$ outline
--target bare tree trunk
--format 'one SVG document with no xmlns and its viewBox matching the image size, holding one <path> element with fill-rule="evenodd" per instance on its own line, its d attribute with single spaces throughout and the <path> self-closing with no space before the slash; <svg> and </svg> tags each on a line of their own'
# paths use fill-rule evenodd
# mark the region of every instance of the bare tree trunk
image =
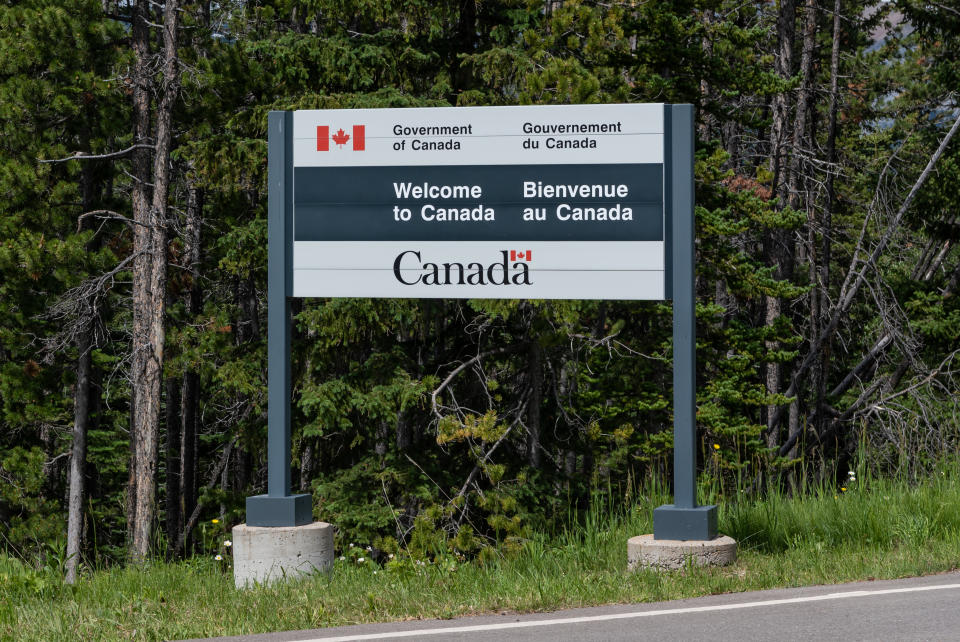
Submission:
<svg viewBox="0 0 960 642">
<path fill-rule="evenodd" d="M 804 173 L 803 152 L 810 150 L 805 148 L 808 123 L 810 119 L 813 76 L 813 57 L 816 40 L 817 12 L 817 0 L 805 0 L 804 7 L 805 16 L 800 67 L 801 73 L 801 80 L 796 103 L 796 114 L 792 136 L 791 168 L 788 183 L 789 202 L 794 209 L 799 209 L 808 199 L 801 199 L 800 194 Z"/>
<path fill-rule="evenodd" d="M 767 362 L 766 367 L 765 379 L 766 391 L 770 396 L 780 392 L 781 364 L 777 362 Z M 779 443 L 779 432 L 776 426 L 777 405 L 772 404 L 767 407 L 767 448 L 775 448 Z M 765 327 L 771 327 L 780 315 L 781 310 L 779 297 L 774 296 L 765 296 Z M 779 345 L 778 341 L 768 340 L 764 344 L 767 350 L 774 351 L 778 349 Z"/>
<path fill-rule="evenodd" d="M 817 337 L 818 341 L 824 325 L 824 311 L 828 309 L 829 304 L 833 233 L 832 228 L 832 215 L 835 204 L 835 192 L 834 183 L 837 172 L 837 161 L 836 144 L 838 124 L 839 94 L 838 84 L 839 72 L 841 16 L 841 0 L 835 0 L 833 8 L 832 41 L 830 65 L 830 96 L 826 150 L 828 166 L 825 189 L 825 204 L 822 215 L 821 228 L 821 246 L 818 285 L 820 300 L 817 306 Z M 822 420 L 832 343 L 828 340 L 821 350 L 817 376 L 816 399 L 814 411 L 819 423 L 814 426 L 818 434 L 822 433 Z"/>
<path fill-rule="evenodd" d="M 807 173 L 810 163 L 804 161 L 805 154 L 812 153 L 813 136 L 808 134 L 808 125 L 811 120 L 812 104 L 814 53 L 817 31 L 817 0 L 805 0 L 804 5 L 805 16 L 800 67 L 801 81 L 796 103 L 796 116 L 793 130 L 788 195 L 791 208 L 798 210 L 805 207 L 807 214 L 807 243 L 806 250 L 810 281 L 813 288 L 810 293 L 810 348 L 816 346 L 819 321 L 818 303 L 820 299 L 816 283 L 817 254 L 816 249 L 816 209 L 806 187 L 809 177 Z M 788 440 L 798 441 L 796 436 L 802 428 L 797 400 L 791 403 L 788 430 Z M 796 458 L 795 446 L 790 452 L 790 458 Z M 814 387 L 817 383 L 814 376 Z"/>
<path fill-rule="evenodd" d="M 527 414 L 528 444 L 528 464 L 535 469 L 539 469 L 542 464 L 542 449 L 540 437 L 540 409 L 542 398 L 542 381 L 541 348 L 535 338 L 530 344 L 529 357 L 530 381 L 531 391 Z"/>
<path fill-rule="evenodd" d="M 196 505 L 197 492 L 196 477 L 196 441 L 199 398 L 199 376 L 197 372 L 188 368 L 184 374 L 180 416 L 182 431 L 180 465 L 181 496 L 179 500 L 181 519 L 192 514 Z M 202 302 L 202 292 L 199 279 L 202 211 L 203 201 L 202 192 L 192 186 L 188 189 L 185 232 L 185 261 L 191 280 L 191 286 L 186 305 L 188 319 L 193 319 L 200 313 Z M 187 544 L 189 544 L 189 534 L 187 534 Z"/>
<path fill-rule="evenodd" d="M 83 507 L 86 495 L 86 472 L 87 438 L 91 416 L 92 368 L 92 354 L 94 339 L 95 310 L 92 301 L 81 307 L 81 323 L 76 339 L 78 353 L 77 368 L 77 378 L 74 396 L 74 420 L 68 478 L 68 519 L 65 572 L 65 582 L 72 585 L 76 582 L 83 541 Z M 81 175 L 82 206 L 85 213 L 94 207 L 94 191 L 92 167 L 88 164 L 84 164 Z M 95 249 L 97 242 L 91 241 L 87 246 L 88 251 Z"/>
<path fill-rule="evenodd" d="M 189 538 L 189 534 L 196 525 L 201 511 L 203 507 L 203 503 L 198 503 L 189 514 L 184 525 L 184 528 L 174 545 L 173 556 L 177 557 L 183 552 Z M 206 489 L 212 489 L 215 485 L 217 480 L 221 475 L 229 460 L 235 440 L 231 439 L 225 447 L 220 461 L 213 471 L 209 478 Z"/>
<path fill-rule="evenodd" d="M 249 452 L 245 449 L 238 446 L 237 461 L 237 471 L 233 488 L 238 492 L 245 490 L 250 482 L 251 466 L 251 457 Z M 313 471 L 313 464 L 311 463 L 310 471 Z"/>
<path fill-rule="evenodd" d="M 84 326 L 77 338 L 78 359 L 74 409 L 74 424 L 73 428 L 69 475 L 68 526 L 65 574 L 65 583 L 70 584 L 76 583 L 82 541 L 83 509 L 85 494 L 86 445 L 89 418 L 90 380 L 92 365 L 92 325 L 88 322 Z"/>
<path fill-rule="evenodd" d="M 396 433 L 396 447 L 399 451 L 403 452 L 409 449 L 412 443 L 411 427 L 410 422 L 403 411 L 397 412 Z"/>
<path fill-rule="evenodd" d="M 313 474 L 313 443 L 311 439 L 305 446 L 301 455 L 300 480 L 299 486 L 300 492 L 309 492 L 310 488 L 310 484 Z"/>
<path fill-rule="evenodd" d="M 183 385 L 183 393 L 181 399 L 182 409 L 181 414 L 182 432 L 180 466 L 181 476 L 181 515 L 185 517 L 191 515 L 196 505 L 197 497 L 196 468 L 197 420 L 197 413 L 199 390 L 199 377 L 196 372 L 188 371 L 184 374 Z M 189 533 L 187 536 L 189 544 Z"/>
<path fill-rule="evenodd" d="M 182 519 L 180 499 L 181 491 L 180 487 L 181 475 L 180 467 L 181 441 L 180 394 L 181 382 L 173 377 L 166 377 L 166 402 L 165 406 L 166 418 L 166 485 L 165 496 L 166 540 L 170 546 L 168 550 L 172 554 L 172 543 L 176 541 L 182 528 Z"/>
<path fill-rule="evenodd" d="M 771 187 L 772 197 L 783 203 L 781 190 L 785 164 L 784 160 L 789 118 L 789 100 L 787 92 L 780 92 L 773 97 L 771 108 L 772 114 L 770 146 L 770 168 L 773 177 Z M 775 71 L 780 78 L 786 80 L 792 76 L 796 13 L 795 0 L 780 0 L 777 18 L 777 49 L 774 60 Z M 776 267 L 775 276 L 779 279 L 788 278 L 792 271 L 793 245 L 789 237 L 780 230 L 773 230 L 766 235 L 764 253 L 768 264 Z M 766 364 L 765 380 L 767 393 L 773 396 L 781 391 L 781 363 L 771 361 Z M 770 328 L 782 313 L 782 303 L 777 296 L 765 296 L 765 325 Z M 767 409 L 767 446 L 773 448 L 779 443 L 779 432 L 772 419 L 776 415 L 777 405 L 771 404 Z M 767 340 L 764 345 L 771 352 L 780 349 L 777 341 Z"/>
<path fill-rule="evenodd" d="M 150 53 L 150 35 L 149 24 L 151 15 L 148 2 L 141 0 L 133 4 L 131 26 L 132 46 L 136 59 L 133 81 L 133 142 L 137 145 L 147 145 L 150 141 L 150 99 L 152 84 L 149 61 Z M 132 546 L 132 540 L 139 493 L 137 487 L 140 477 L 137 450 L 138 403 L 140 376 L 137 351 L 139 347 L 136 332 L 138 325 L 143 323 L 136 310 L 140 291 L 148 286 L 141 281 L 139 272 L 135 272 L 133 285 L 134 315 L 133 363 L 131 367 L 130 408 L 130 460 L 126 498 L 126 520 L 128 539 L 128 546 Z M 144 252 L 144 245 L 148 238 L 149 195 L 150 173 L 150 151 L 145 147 L 137 147 L 132 154 L 132 165 L 134 180 L 131 203 L 134 220 L 142 224 L 134 226 L 134 253 Z M 138 255 L 135 259 L 135 269 L 147 259 Z"/>
<path fill-rule="evenodd" d="M 387 442 L 389 435 L 389 426 L 385 420 L 381 420 L 375 432 L 375 438 L 374 451 L 377 456 L 381 458 L 381 466 L 385 465 L 382 459 L 387 454 Z"/>
<path fill-rule="evenodd" d="M 772 110 L 770 162 L 770 169 L 773 175 L 773 181 L 771 189 L 775 199 L 780 193 L 780 187 L 783 181 L 784 151 L 786 145 L 789 120 L 789 96 L 787 92 L 780 92 L 774 95 L 771 106 Z M 793 50 L 795 34 L 796 11 L 795 0 L 780 0 L 777 18 L 777 48 L 774 58 L 774 69 L 779 78 L 786 80 L 793 75 Z"/>
<path fill-rule="evenodd" d="M 178 0 L 165 0 L 163 23 L 163 79 L 160 103 L 156 115 L 155 148 L 152 173 L 153 191 L 150 204 L 134 199 L 134 218 L 136 222 L 134 238 L 133 327 L 133 351 L 132 384 L 136 391 L 131 438 L 133 442 L 133 470 L 136 480 L 132 505 L 133 512 L 130 557 L 133 562 L 143 562 L 148 556 L 155 513 L 154 498 L 164 350 L 167 243 L 166 215 L 169 184 L 172 114 L 179 87 L 179 70 L 176 45 L 178 13 Z M 148 42 L 137 43 L 136 36 L 134 46 L 137 57 L 137 75 L 145 84 L 150 72 L 150 59 L 141 55 L 148 50 Z M 148 13 L 146 0 L 137 1 L 137 22 L 145 20 Z M 138 96 L 135 100 L 135 113 L 149 108 L 149 96 Z M 148 37 L 149 31 L 144 24 L 142 31 Z"/>
<path fill-rule="evenodd" d="M 705 76 L 701 81 L 700 90 L 701 98 L 700 121 L 700 137 L 704 140 L 711 140 L 716 125 L 714 116 L 710 111 L 713 98 L 713 89 Z M 713 8 L 708 7 L 703 10 L 701 15 L 704 28 L 704 35 L 701 42 L 704 55 L 708 58 L 713 56 L 712 37 L 712 27 L 714 20 Z"/>
</svg>

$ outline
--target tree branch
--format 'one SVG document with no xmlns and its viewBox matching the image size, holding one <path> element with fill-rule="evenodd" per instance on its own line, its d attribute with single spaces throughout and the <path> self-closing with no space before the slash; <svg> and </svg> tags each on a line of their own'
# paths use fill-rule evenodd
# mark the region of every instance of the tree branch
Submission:
<svg viewBox="0 0 960 642">
<path fill-rule="evenodd" d="M 106 220 L 119 220 L 129 225 L 147 225 L 141 222 L 136 221 L 115 211 L 103 209 L 99 209 L 84 213 L 78 217 L 77 232 L 81 232 L 82 223 L 86 218 L 93 217 Z"/>
<path fill-rule="evenodd" d="M 135 144 L 123 150 L 105 154 L 94 155 L 78 152 L 72 156 L 59 159 L 39 159 L 38 162 L 42 164 L 67 162 L 73 160 L 101 160 L 119 158 L 125 157 L 137 149 L 154 149 L 155 145 L 141 144 Z"/>
<path fill-rule="evenodd" d="M 517 350 L 516 346 L 507 346 L 495 350 L 479 353 L 463 363 L 451 372 L 446 378 L 431 394 L 431 405 L 433 412 L 438 419 L 442 419 L 443 417 L 438 410 L 437 397 L 453 380 L 457 375 L 471 365 L 486 357 L 511 351 Z"/>
<path fill-rule="evenodd" d="M 809 369 L 815 362 L 820 351 L 825 343 L 836 331 L 843 316 L 848 311 L 866 279 L 866 274 L 874 265 L 892 238 L 894 232 L 900 225 L 917 194 L 924 184 L 954 136 L 960 128 L 960 114 L 921 173 L 895 215 L 889 223 L 884 233 L 868 259 L 863 261 L 855 255 L 851 261 L 850 270 L 838 297 L 838 301 L 826 327 L 792 375 L 790 385 L 783 394 L 787 398 L 796 396 L 801 382 Z M 778 426 L 788 406 L 779 406 L 769 424 L 771 428 Z M 857 270 L 856 265 L 862 262 L 862 266 Z M 861 231 L 861 241 L 865 231 Z"/>
<path fill-rule="evenodd" d="M 205 506 L 205 502 L 199 497 L 197 504 L 184 527 L 183 531 L 178 536 L 172 555 L 173 559 L 179 557 L 190 532 L 196 525 L 202 510 Z M 221 474 L 227 463 L 233 446 L 236 440 L 236 437 L 229 439 L 226 445 L 222 456 L 218 464 L 210 476 L 207 484 L 204 490 L 209 490 L 213 488 Z"/>
</svg>

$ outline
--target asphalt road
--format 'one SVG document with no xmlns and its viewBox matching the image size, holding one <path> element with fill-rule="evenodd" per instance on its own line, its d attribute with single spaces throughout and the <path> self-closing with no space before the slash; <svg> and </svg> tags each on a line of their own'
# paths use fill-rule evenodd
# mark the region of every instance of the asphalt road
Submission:
<svg viewBox="0 0 960 642">
<path fill-rule="evenodd" d="M 845 642 L 864 640 L 960 640 L 960 572 L 917 578 L 729 594 L 667 602 L 574 609 L 557 612 L 526 615 L 515 614 L 473 617 L 453 620 L 428 620 L 364 625 L 217 639 L 248 642 L 341 642 L 365 640 L 405 640 L 495 642 L 531 641 L 552 642 L 571 640 L 585 641 L 756 640 L 841 640 Z"/>
</svg>

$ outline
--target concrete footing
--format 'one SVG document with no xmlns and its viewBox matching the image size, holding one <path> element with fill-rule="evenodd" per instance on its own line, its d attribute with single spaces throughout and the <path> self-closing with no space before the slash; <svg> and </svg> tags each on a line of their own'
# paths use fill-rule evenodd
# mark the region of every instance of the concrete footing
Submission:
<svg viewBox="0 0 960 642">
<path fill-rule="evenodd" d="M 332 568 L 334 557 L 333 526 L 323 521 L 305 525 L 286 527 L 258 527 L 241 524 L 232 528 L 235 584 L 237 588 L 249 587 L 257 583 L 264 584 L 296 578 Z"/>
<path fill-rule="evenodd" d="M 710 540 L 656 540 L 652 534 L 647 534 L 628 539 L 627 547 L 628 570 L 632 571 L 647 568 L 659 570 L 669 570 L 683 568 L 689 563 L 699 566 L 723 566 L 731 564 L 737 560 L 737 544 L 734 539 L 722 535 Z"/>
</svg>

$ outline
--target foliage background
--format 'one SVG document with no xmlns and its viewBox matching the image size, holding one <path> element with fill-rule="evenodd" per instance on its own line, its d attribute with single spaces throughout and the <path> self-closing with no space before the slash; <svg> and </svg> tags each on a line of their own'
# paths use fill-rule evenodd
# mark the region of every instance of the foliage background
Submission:
<svg viewBox="0 0 960 642">
<path fill-rule="evenodd" d="M 697 111 L 698 427 L 705 492 L 730 499 L 776 487 L 795 492 L 807 481 L 838 485 L 856 456 L 880 472 L 921 476 L 958 447 L 957 384 L 952 370 L 959 345 L 957 143 L 948 146 L 908 207 L 905 198 L 957 116 L 960 15 L 948 7 L 907 0 L 880 3 L 851 0 L 743 4 L 725 0 L 591 2 L 586 0 L 409 0 L 237 0 L 219 3 L 184 1 L 170 192 L 164 414 L 161 424 L 155 553 L 178 556 L 204 547 L 195 524 L 242 522 L 244 498 L 265 488 L 266 114 L 274 109 L 646 102 L 694 103 Z M 646 505 L 643 489 L 668 484 L 671 462 L 671 314 L 669 304 L 609 301 L 311 300 L 295 301 L 294 486 L 313 493 L 315 517 L 338 525 L 338 546 L 358 542 L 386 555 L 405 549 L 419 556 L 458 552 L 482 557 L 555 528 L 599 502 Z M 109 154 L 131 146 L 129 3 L 123 0 L 1 1 L 0 13 L 0 548 L 29 559 L 62 549 L 78 358 L 77 330 L 90 319 L 93 339 L 83 543 L 84 560 L 110 562 L 125 558 L 131 399 L 131 224 L 109 214 L 80 218 L 91 211 L 129 215 L 133 180 L 128 156 L 46 163 L 71 156 Z"/>
</svg>

